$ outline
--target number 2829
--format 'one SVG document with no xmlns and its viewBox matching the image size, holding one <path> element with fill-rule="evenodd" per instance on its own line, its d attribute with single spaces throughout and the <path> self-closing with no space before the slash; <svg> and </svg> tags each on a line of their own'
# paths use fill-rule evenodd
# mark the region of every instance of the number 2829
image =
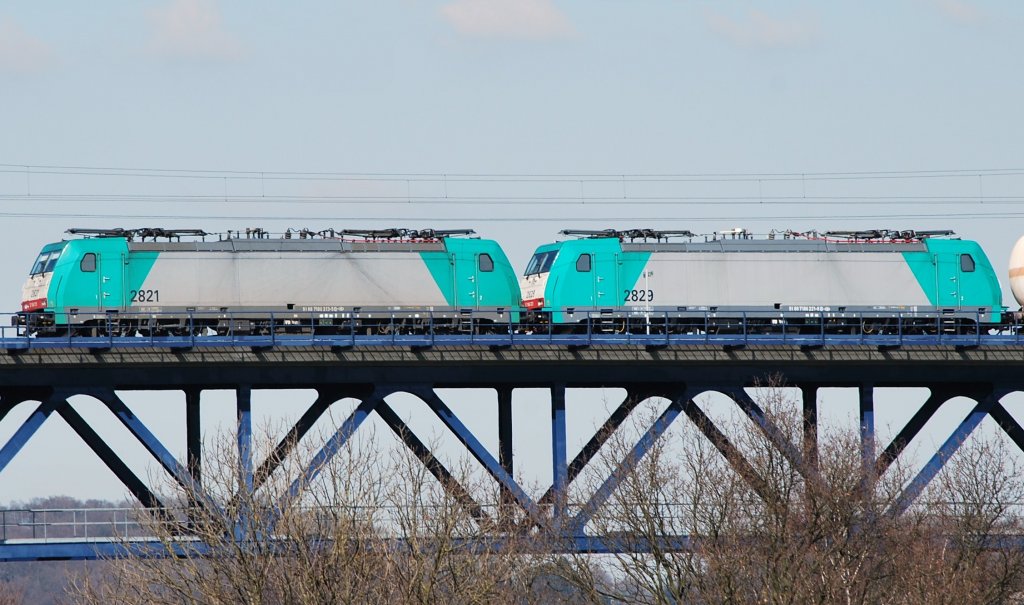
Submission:
<svg viewBox="0 0 1024 605">
<path fill-rule="evenodd" d="M 652 302 L 654 297 L 653 290 L 638 290 L 634 289 L 630 290 L 624 290 L 624 303 L 633 302 Z"/>
</svg>

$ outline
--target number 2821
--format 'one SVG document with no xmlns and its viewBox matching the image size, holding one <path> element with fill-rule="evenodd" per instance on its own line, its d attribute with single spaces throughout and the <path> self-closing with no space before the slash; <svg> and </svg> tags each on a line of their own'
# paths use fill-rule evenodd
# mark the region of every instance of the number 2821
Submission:
<svg viewBox="0 0 1024 605">
<path fill-rule="evenodd" d="M 130 290 L 129 293 L 131 302 L 159 302 L 159 290 Z"/>
</svg>

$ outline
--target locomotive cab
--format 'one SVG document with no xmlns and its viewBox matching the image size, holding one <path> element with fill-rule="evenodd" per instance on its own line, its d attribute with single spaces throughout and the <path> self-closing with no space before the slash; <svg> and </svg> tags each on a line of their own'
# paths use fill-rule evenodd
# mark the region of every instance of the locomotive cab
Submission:
<svg viewBox="0 0 1024 605">
<path fill-rule="evenodd" d="M 535 310 L 544 306 L 544 288 L 553 263 L 558 253 L 557 249 L 550 250 L 540 250 L 531 258 L 524 275 L 520 281 L 520 285 L 524 308 L 530 310 Z"/>
<path fill-rule="evenodd" d="M 53 281 L 54 271 L 63 253 L 67 243 L 62 241 L 44 246 L 31 267 L 29 275 L 22 288 L 21 305 L 21 312 L 12 319 L 12 323 L 17 326 L 34 324 L 53 325 L 53 313 L 47 313 L 49 300 L 49 294 Z"/>
<path fill-rule="evenodd" d="M 92 239 L 69 240 L 46 245 L 39 254 L 22 289 L 21 311 L 12 322 L 23 327 L 26 332 L 38 335 L 51 335 L 70 324 L 103 320 L 108 309 L 116 309 L 123 304 L 121 293 L 127 248 L 126 238 L 96 238 Z"/>
<path fill-rule="evenodd" d="M 45 246 L 38 256 L 32 267 L 29 276 L 22 289 L 21 312 L 35 312 L 44 310 L 47 305 L 47 294 L 53 275 L 54 269 L 64 249 L 66 241 Z"/>
</svg>

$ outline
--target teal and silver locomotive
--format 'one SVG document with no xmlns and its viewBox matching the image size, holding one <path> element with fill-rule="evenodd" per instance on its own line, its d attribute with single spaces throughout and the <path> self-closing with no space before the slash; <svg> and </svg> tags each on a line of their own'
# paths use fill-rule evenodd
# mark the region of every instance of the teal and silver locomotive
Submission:
<svg viewBox="0 0 1024 605">
<path fill-rule="evenodd" d="M 31 334 L 132 334 L 142 329 L 159 334 L 226 332 L 244 334 L 313 326 L 321 333 L 352 331 L 367 334 L 417 330 L 458 331 L 468 326 L 506 326 L 518 319 L 519 295 L 516 273 L 496 241 L 474 238 L 471 230 L 346 230 L 314 233 L 304 230 L 272 237 L 261 228 L 229 233 L 211 242 L 202 230 L 138 229 L 71 229 L 69 239 L 44 246 L 24 286 L 21 312 L 16 319 Z"/>
<path fill-rule="evenodd" d="M 896 330 L 920 333 L 975 330 L 977 324 L 999 324 L 1003 313 L 999 281 L 986 255 L 977 242 L 959 239 L 951 231 L 837 231 L 822 233 L 781 232 L 758 238 L 740 229 L 700 237 L 688 231 L 633 230 L 562 231 L 568 239 L 538 247 L 520 282 L 528 323 L 549 323 L 567 330 L 586 328 L 596 331 L 663 331 L 689 333 L 776 330 L 783 323 L 788 331 L 816 333 L 892 333 Z"/>
</svg>

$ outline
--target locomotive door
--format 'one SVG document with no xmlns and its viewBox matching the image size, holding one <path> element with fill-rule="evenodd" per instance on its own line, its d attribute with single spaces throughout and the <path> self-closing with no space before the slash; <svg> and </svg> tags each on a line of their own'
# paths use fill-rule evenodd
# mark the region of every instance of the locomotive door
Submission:
<svg viewBox="0 0 1024 605">
<path fill-rule="evenodd" d="M 452 253 L 453 279 L 453 293 L 454 297 L 453 306 L 467 308 L 478 306 L 478 286 L 479 278 L 477 269 L 478 263 L 477 255 L 464 254 L 460 255 Z"/>
<path fill-rule="evenodd" d="M 125 270 L 125 256 L 123 253 L 114 258 L 113 254 L 98 254 L 98 272 L 100 291 L 100 308 L 121 308 L 125 306 L 124 274 Z"/>
<path fill-rule="evenodd" d="M 110 262 L 104 262 L 104 254 L 96 254 L 96 272 L 98 291 L 98 302 L 97 306 L 101 310 L 112 307 L 117 306 L 116 302 L 112 300 L 115 293 L 111 287 Z"/>
<path fill-rule="evenodd" d="M 936 262 L 936 287 L 937 305 L 947 307 L 960 307 L 960 278 L 958 257 L 954 254 L 939 254 L 935 256 Z"/>
<path fill-rule="evenodd" d="M 594 278 L 595 306 L 606 308 L 621 305 L 619 293 L 617 274 L 618 262 L 618 255 L 612 255 L 597 253 L 594 256 Z"/>
</svg>

